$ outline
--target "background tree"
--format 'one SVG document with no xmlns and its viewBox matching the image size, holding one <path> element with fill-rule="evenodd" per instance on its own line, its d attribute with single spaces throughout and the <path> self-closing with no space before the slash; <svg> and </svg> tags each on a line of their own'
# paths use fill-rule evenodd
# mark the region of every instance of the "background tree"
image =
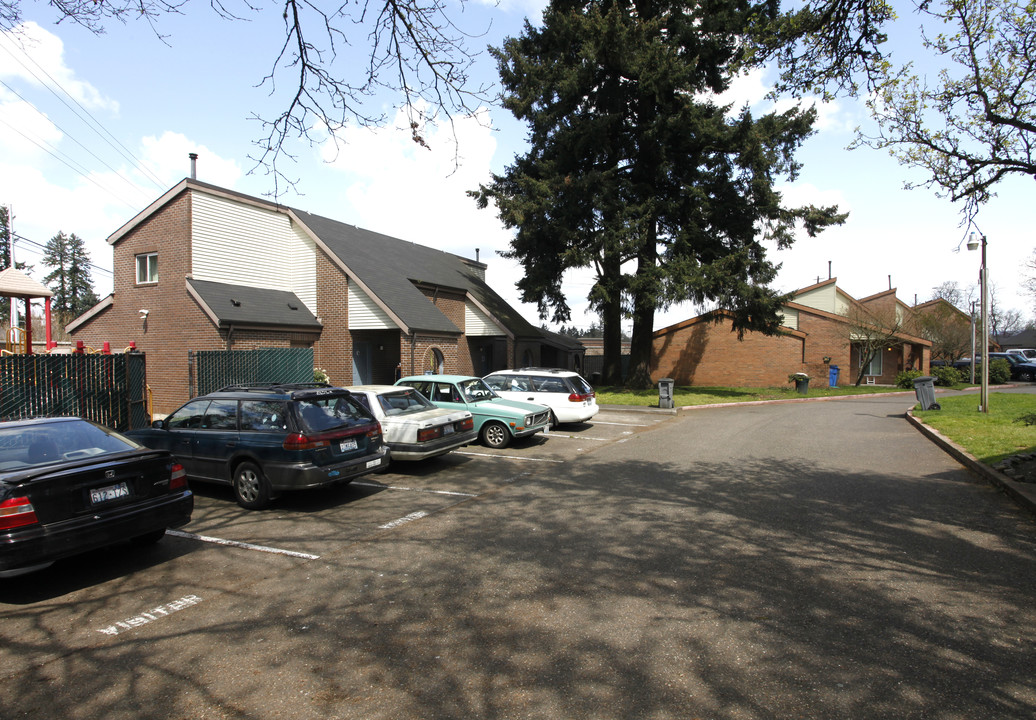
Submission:
<svg viewBox="0 0 1036 720">
<path fill-rule="evenodd" d="M 979 206 L 995 194 L 992 187 L 1010 175 L 1036 178 L 1036 156 L 1032 155 L 1036 136 L 1036 7 L 1031 0 L 950 0 L 920 3 L 918 11 L 932 29 L 922 35 L 923 49 L 933 52 L 943 67 L 933 85 L 909 63 L 898 67 L 890 63 L 880 64 L 877 91 L 867 102 L 879 129 L 875 136 L 861 136 L 860 143 L 887 150 L 903 164 L 923 170 L 927 177 L 919 183 L 906 183 L 906 187 L 926 186 L 955 202 L 962 202 L 967 218 L 975 216 Z"/>
<path fill-rule="evenodd" d="M 849 328 L 850 346 L 857 349 L 859 361 L 855 385 L 860 386 L 870 363 L 887 347 L 898 345 L 902 342 L 901 336 L 905 331 L 905 315 L 900 315 L 894 306 L 882 307 L 866 307 L 859 303 L 852 303 L 847 309 L 845 315 Z"/>
<path fill-rule="evenodd" d="M 235 0 L 209 3 L 219 19 L 241 23 L 256 13 L 275 13 L 284 20 L 284 42 L 268 48 L 269 68 L 257 83 L 282 99 L 282 111 L 274 117 L 251 116 L 262 124 L 263 136 L 256 140 L 257 151 L 251 158 L 274 175 L 276 196 L 283 181 L 293 186 L 293 181 L 283 173 L 281 160 L 294 158 L 285 147 L 290 140 L 323 141 L 325 133 L 333 139 L 348 122 L 364 126 L 381 124 L 385 120 L 383 97 L 371 104 L 369 98 L 387 92 L 408 112 L 413 140 L 422 144 L 423 119 L 432 115 L 448 122 L 455 113 L 470 113 L 486 98 L 487 88 L 470 84 L 469 72 L 478 55 L 467 50 L 469 35 L 461 30 L 458 16 L 464 0 L 456 6 L 443 0 L 384 0 L 380 2 L 334 3 L 326 4 L 297 0 L 274 0 L 268 7 L 254 0 Z M 109 22 L 146 22 L 164 43 L 169 39 L 158 34 L 157 23 L 166 14 L 185 14 L 187 3 L 182 0 L 53 0 L 49 3 L 61 22 L 72 22 L 101 35 Z M 0 0 L 0 30 L 18 30 L 22 0 Z M 347 61 L 340 54 L 365 45 L 367 61 Z"/>
<path fill-rule="evenodd" d="M 833 208 L 786 208 L 774 186 L 777 176 L 794 178 L 799 168 L 792 155 L 812 130 L 814 111 L 795 109 L 754 118 L 747 108 L 733 114 L 709 98 L 727 88 L 745 45 L 745 33 L 755 14 L 774 11 L 774 5 L 725 0 L 686 3 L 669 0 L 619 0 L 612 2 L 556 0 L 546 8 L 542 29 L 527 24 L 522 35 L 492 51 L 498 61 L 506 108 L 528 124 L 531 150 L 474 194 L 483 208 L 493 200 L 505 225 L 517 231 L 506 256 L 520 261 L 526 274 L 518 283 L 524 301 L 537 303 L 542 316 L 564 322 L 571 312 L 560 286 L 565 270 L 591 267 L 596 277 L 588 298 L 603 322 L 605 364 L 602 382 L 615 383 L 620 365 L 620 321 L 633 318 L 629 386 L 649 386 L 654 312 L 678 301 L 713 302 L 733 313 L 736 331 L 778 332 L 782 297 L 769 287 L 777 270 L 766 258 L 762 240 L 769 238 L 781 248 L 791 246 L 795 224 L 801 220 L 810 234 L 846 218 Z"/>
<path fill-rule="evenodd" d="M 45 243 L 42 264 L 54 269 L 43 278 L 43 282 L 54 294 L 52 301 L 52 311 L 57 317 L 60 325 L 64 325 L 99 302 L 92 284 L 90 268 L 90 259 L 83 240 L 74 234 L 66 236 L 62 231 Z"/>
<path fill-rule="evenodd" d="M 917 311 L 916 325 L 918 334 L 932 342 L 932 358 L 952 362 L 971 355 L 972 329 L 972 318 L 970 314 L 948 304 L 940 303 Z"/>
<path fill-rule="evenodd" d="M 1031 0 L 914 0 L 901 6 L 911 8 L 923 25 L 919 55 L 927 52 L 939 67 L 937 78 L 932 84 L 911 61 L 901 64 L 884 51 L 885 27 L 898 17 L 890 2 L 886 0 L 807 0 L 773 19 L 760 14 L 754 33 L 756 43 L 748 60 L 757 63 L 775 59 L 782 72 L 774 93 L 866 96 L 878 129 L 875 135 L 860 134 L 855 145 L 886 149 L 902 163 L 922 170 L 926 179 L 905 187 L 925 186 L 962 205 L 965 221 L 969 223 L 1000 181 L 1010 176 L 1036 177 L 1036 159 L 1030 151 L 1036 141 L 1036 103 L 1033 68 L 1036 63 L 1036 9 Z"/>
<path fill-rule="evenodd" d="M 966 288 L 962 288 L 957 281 L 946 281 L 932 288 L 932 295 L 928 300 L 943 299 L 961 311 L 970 315 L 974 311 L 973 304 L 977 302 L 976 297 L 978 292 L 976 286 L 972 285 Z"/>
</svg>

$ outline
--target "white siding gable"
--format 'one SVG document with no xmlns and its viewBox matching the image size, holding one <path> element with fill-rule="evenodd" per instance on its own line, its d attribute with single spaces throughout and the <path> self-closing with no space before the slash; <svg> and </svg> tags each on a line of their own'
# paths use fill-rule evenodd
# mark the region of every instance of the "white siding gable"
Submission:
<svg viewBox="0 0 1036 720">
<path fill-rule="evenodd" d="M 507 333 L 489 317 L 472 303 L 469 301 L 465 303 L 465 326 L 464 331 L 467 336 L 502 336 Z"/>
<path fill-rule="evenodd" d="M 778 312 L 781 317 L 783 326 L 795 330 L 799 330 L 799 310 L 785 306 Z"/>
<path fill-rule="evenodd" d="M 192 194 L 192 275 L 195 279 L 294 292 L 314 315 L 318 315 L 316 301 L 316 250 L 313 241 L 284 214 L 196 191 Z"/>
<path fill-rule="evenodd" d="M 349 330 L 368 329 L 398 329 L 398 327 L 391 319 L 356 283 L 350 282 L 348 288 L 348 326 Z"/>
<path fill-rule="evenodd" d="M 840 315 L 848 314 L 849 302 L 842 291 L 833 284 L 829 284 L 797 295 L 792 298 L 793 302 L 827 312 Z"/>
</svg>

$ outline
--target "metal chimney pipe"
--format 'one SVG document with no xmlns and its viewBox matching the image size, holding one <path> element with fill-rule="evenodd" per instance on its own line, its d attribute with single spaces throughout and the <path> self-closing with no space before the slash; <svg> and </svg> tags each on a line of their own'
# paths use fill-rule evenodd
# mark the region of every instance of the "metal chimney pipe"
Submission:
<svg viewBox="0 0 1036 720">
<path fill-rule="evenodd" d="M 189 158 L 191 162 L 191 172 L 190 176 L 192 180 L 197 180 L 197 164 L 198 154 L 193 152 L 189 154 Z"/>
<path fill-rule="evenodd" d="M 479 256 L 480 250 L 479 248 L 475 248 L 476 256 L 476 262 L 480 261 L 479 260 Z"/>
<path fill-rule="evenodd" d="M 829 261 L 828 266 L 829 264 L 829 270 L 828 279 L 830 280 L 832 277 L 832 261 Z"/>
</svg>

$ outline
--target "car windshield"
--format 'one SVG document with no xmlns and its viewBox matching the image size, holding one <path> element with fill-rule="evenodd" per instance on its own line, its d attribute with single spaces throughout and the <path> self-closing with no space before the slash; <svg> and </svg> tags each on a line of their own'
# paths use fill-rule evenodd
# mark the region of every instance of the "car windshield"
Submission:
<svg viewBox="0 0 1036 720">
<path fill-rule="evenodd" d="M 308 432 L 316 433 L 370 423 L 373 419 L 369 412 L 365 409 L 351 396 L 326 396 L 312 399 L 299 399 L 298 404 L 299 413 Z"/>
<path fill-rule="evenodd" d="M 0 470 L 26 469 L 32 467 L 137 449 L 141 446 L 117 433 L 89 422 L 78 420 L 36 424 L 24 424 L 20 423 L 0 424 Z"/>
<path fill-rule="evenodd" d="M 436 407 L 420 393 L 413 389 L 404 389 L 399 391 L 388 392 L 378 395 L 378 400 L 386 415 L 394 416 L 422 412 Z"/>
<path fill-rule="evenodd" d="M 499 397 L 494 392 L 482 379 L 476 378 L 471 378 L 473 379 L 461 381 L 458 385 L 465 398 L 469 402 L 477 402 L 483 400 L 488 400 Z"/>
<path fill-rule="evenodd" d="M 591 394 L 594 392 L 592 386 L 582 377 L 577 375 L 569 378 L 569 380 L 574 387 L 577 393 L 582 394 Z"/>
</svg>

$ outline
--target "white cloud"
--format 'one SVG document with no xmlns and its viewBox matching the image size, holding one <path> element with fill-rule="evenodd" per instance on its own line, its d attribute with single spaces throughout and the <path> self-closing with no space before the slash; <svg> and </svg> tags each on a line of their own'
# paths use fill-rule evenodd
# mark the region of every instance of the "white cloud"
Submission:
<svg viewBox="0 0 1036 720">
<path fill-rule="evenodd" d="M 60 94 L 65 93 L 91 111 L 97 109 L 117 114 L 119 107 L 117 102 L 105 96 L 91 84 L 77 78 L 75 71 L 65 65 L 64 44 L 61 39 L 33 22 L 20 24 L 14 31 L 0 32 L 0 46 L 5 52 L 0 53 L 0 80 L 21 80 L 36 86 L 47 86 Z"/>
</svg>

